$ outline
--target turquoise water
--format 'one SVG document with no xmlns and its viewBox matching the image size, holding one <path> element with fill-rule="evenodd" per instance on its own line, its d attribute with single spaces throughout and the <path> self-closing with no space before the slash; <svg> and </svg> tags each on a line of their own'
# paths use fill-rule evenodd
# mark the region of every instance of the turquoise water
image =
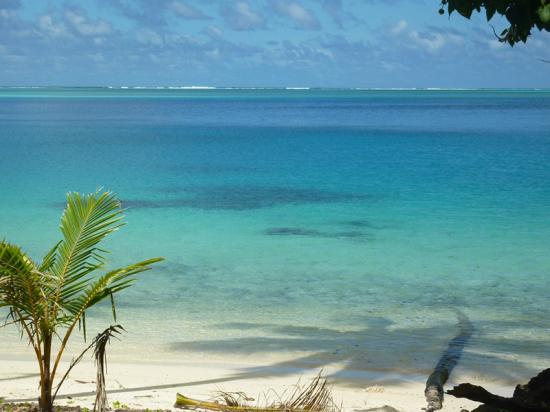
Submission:
<svg viewBox="0 0 550 412">
<path fill-rule="evenodd" d="M 116 265 L 162 254 L 167 261 L 119 299 L 119 320 L 129 331 L 117 356 L 129 359 L 249 359 L 298 368 L 345 364 L 338 374 L 343 380 L 361 371 L 424 377 L 456 332 L 456 309 L 465 312 L 476 328 L 461 362 L 461 372 L 491 379 L 525 377 L 550 363 L 550 282 L 550 91 L 200 90 L 40 89 L 0 89 L 0 235 L 38 258 L 59 238 L 58 221 L 66 191 L 89 192 L 101 187 L 117 192 L 127 209 L 127 226 L 108 242 Z M 4 357 L 26 348 L 13 345 L 14 332 L 0 329 Z M 89 315 L 93 322 L 105 324 L 110 309 L 104 306 Z"/>
</svg>

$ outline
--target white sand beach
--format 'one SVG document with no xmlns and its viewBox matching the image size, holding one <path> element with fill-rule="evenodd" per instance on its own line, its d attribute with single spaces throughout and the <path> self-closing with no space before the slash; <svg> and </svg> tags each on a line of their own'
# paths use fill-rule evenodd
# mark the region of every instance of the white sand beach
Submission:
<svg viewBox="0 0 550 412">
<path fill-rule="evenodd" d="M 242 373 L 260 365 L 219 363 L 190 360 L 184 363 L 167 363 L 137 362 L 131 363 L 113 362 L 108 364 L 107 384 L 109 404 L 116 403 L 130 408 L 151 409 L 173 409 L 177 391 L 195 399 L 210 400 L 216 391 L 243 392 L 261 402 L 264 396 L 274 391 L 280 394 L 293 389 L 297 382 L 306 383 L 317 374 L 317 370 L 280 375 L 270 374 L 268 370 L 251 373 Z M 335 380 L 330 381 L 335 402 L 342 405 L 344 411 L 355 411 L 376 410 L 388 405 L 400 411 L 419 411 L 426 406 L 423 393 L 425 385 L 420 381 L 404 381 L 400 384 L 379 382 L 373 374 L 373 380 L 365 381 L 364 386 L 344 384 Z M 0 395 L 7 401 L 34 401 L 38 393 L 38 377 L 35 363 L 30 360 L 0 360 Z M 78 405 L 90 407 L 93 405 L 95 384 L 95 367 L 92 361 L 85 359 L 75 368 L 62 388 L 56 403 L 66 405 Z M 470 410 L 476 407 L 476 403 L 446 396 L 443 411 L 453 411 Z M 489 384 L 488 388 L 504 395 L 509 395 L 513 388 L 499 388 Z M 328 375 L 338 370 L 337 364 L 323 371 Z M 455 382 L 450 382 L 448 388 Z"/>
</svg>

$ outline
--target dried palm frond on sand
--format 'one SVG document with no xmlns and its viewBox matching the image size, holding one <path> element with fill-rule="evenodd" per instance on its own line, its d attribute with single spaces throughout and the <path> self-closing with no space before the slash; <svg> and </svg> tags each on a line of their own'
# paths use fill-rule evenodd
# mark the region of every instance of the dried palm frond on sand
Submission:
<svg viewBox="0 0 550 412">
<path fill-rule="evenodd" d="M 203 409 L 215 411 L 232 412 L 339 412 L 343 409 L 334 403 L 326 378 L 324 378 L 320 372 L 308 385 L 304 387 L 298 382 L 289 396 L 284 393 L 280 396 L 273 390 L 271 396 L 265 396 L 266 401 L 264 405 L 254 405 L 250 403 L 255 400 L 242 392 L 219 392 L 212 401 L 202 401 L 190 398 L 178 393 L 175 406 L 180 408 L 189 409 Z M 268 398 L 276 397 L 276 401 L 270 401 Z"/>
</svg>

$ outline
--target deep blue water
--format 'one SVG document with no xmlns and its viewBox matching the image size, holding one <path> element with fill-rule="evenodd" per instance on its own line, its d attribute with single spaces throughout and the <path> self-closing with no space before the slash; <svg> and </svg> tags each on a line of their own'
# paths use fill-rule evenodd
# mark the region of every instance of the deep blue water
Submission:
<svg viewBox="0 0 550 412">
<path fill-rule="evenodd" d="M 161 254 L 167 261 L 120 298 L 120 320 L 128 329 L 126 357 L 133 358 L 147 345 L 147 357 L 184 359 L 191 354 L 212 358 L 295 359 L 294 365 L 321 366 L 343 361 L 347 370 L 381 370 L 424 376 L 455 333 L 456 309 L 468 314 L 476 330 L 462 361 L 462 371 L 488 377 L 526 376 L 550 359 L 550 310 L 547 303 L 550 290 L 550 91 L 166 90 L 52 89 L 0 89 L 0 236 L 21 245 L 37 259 L 59 238 L 58 221 L 67 191 L 91 192 L 100 187 L 116 192 L 127 208 L 127 226 L 108 243 L 117 264 Z M 99 308 L 91 318 L 106 323 L 108 308 Z"/>
</svg>

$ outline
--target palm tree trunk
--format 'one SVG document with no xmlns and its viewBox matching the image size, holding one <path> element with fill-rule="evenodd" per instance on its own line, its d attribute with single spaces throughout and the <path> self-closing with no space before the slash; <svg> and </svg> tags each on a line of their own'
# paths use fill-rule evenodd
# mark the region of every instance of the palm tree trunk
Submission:
<svg viewBox="0 0 550 412">
<path fill-rule="evenodd" d="M 41 393 L 39 400 L 39 406 L 40 412 L 53 412 L 52 382 L 50 370 L 51 358 L 51 349 L 52 339 L 51 335 L 45 337 L 43 345 L 44 345 L 43 356 L 42 363 L 43 361 L 43 375 L 41 379 L 40 386 Z"/>
</svg>

